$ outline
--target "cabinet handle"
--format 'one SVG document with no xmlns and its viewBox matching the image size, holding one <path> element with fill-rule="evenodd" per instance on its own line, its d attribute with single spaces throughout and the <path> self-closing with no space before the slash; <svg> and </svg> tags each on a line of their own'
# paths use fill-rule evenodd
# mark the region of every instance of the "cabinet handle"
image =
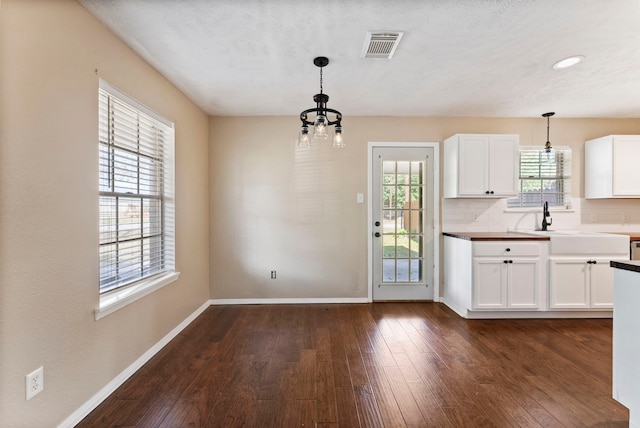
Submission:
<svg viewBox="0 0 640 428">
<path fill-rule="evenodd" d="M 593 264 L 597 264 L 597 261 L 595 260 L 592 261 Z"/>
</svg>

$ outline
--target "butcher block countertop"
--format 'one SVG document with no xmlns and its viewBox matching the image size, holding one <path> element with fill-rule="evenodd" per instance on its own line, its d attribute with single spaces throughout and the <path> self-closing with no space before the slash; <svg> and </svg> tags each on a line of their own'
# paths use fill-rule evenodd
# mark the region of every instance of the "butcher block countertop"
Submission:
<svg viewBox="0 0 640 428">
<path fill-rule="evenodd" d="M 443 232 L 443 235 L 466 240 L 477 241 L 491 241 L 514 240 L 523 240 L 546 241 L 551 239 L 547 236 L 531 235 L 531 234 L 516 232 Z M 640 232 L 602 232 L 605 233 L 616 234 L 629 236 L 631 240 L 640 240 Z"/>
<path fill-rule="evenodd" d="M 609 233 L 615 234 L 628 235 L 630 238 L 630 240 L 640 240 L 640 232 L 606 232 Z"/>
<path fill-rule="evenodd" d="M 443 232 L 443 236 L 448 236 L 456 238 L 474 241 L 496 241 L 513 240 L 542 241 L 548 241 L 551 239 L 547 236 L 541 236 L 515 232 Z"/>
</svg>

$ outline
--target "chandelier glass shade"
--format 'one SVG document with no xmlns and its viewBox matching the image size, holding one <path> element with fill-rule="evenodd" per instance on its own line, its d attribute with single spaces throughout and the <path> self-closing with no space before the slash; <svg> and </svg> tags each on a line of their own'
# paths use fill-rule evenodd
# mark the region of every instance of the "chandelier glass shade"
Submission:
<svg viewBox="0 0 640 428">
<path fill-rule="evenodd" d="M 327 107 L 329 96 L 323 93 L 323 69 L 329 62 L 328 58 L 324 57 L 315 57 L 314 64 L 320 68 L 320 93 L 314 95 L 313 99 L 317 106 L 300 112 L 301 128 L 298 137 L 297 143 L 298 147 L 311 147 L 311 139 L 318 140 L 324 140 L 329 138 L 329 131 L 331 126 L 335 126 L 331 146 L 341 148 L 345 146 L 341 125 L 342 115 L 339 111 Z M 313 128 L 310 131 L 309 127 Z"/>
</svg>

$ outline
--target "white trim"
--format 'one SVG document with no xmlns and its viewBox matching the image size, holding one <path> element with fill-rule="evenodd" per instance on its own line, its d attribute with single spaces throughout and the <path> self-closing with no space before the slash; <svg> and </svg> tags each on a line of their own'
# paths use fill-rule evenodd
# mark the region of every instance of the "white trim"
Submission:
<svg viewBox="0 0 640 428">
<path fill-rule="evenodd" d="M 212 299 L 209 301 L 211 305 L 239 305 L 262 304 L 329 304 L 352 303 L 367 303 L 371 301 L 367 298 L 362 297 L 360 298 L 250 298 L 244 299 L 240 298 L 238 299 Z"/>
<path fill-rule="evenodd" d="M 138 370 L 194 320 L 212 304 L 208 301 L 203 304 L 153 346 L 112 380 L 80 407 L 58 425 L 58 428 L 74 427 L 77 424 L 100 404 L 130 377 Z"/>
<path fill-rule="evenodd" d="M 522 145 L 518 146 L 519 151 L 520 150 L 539 151 L 544 151 L 545 149 L 544 145 Z M 553 150 L 562 151 L 570 151 L 572 150 L 571 146 L 553 146 Z"/>
<path fill-rule="evenodd" d="M 140 111 L 148 115 L 172 129 L 174 129 L 174 123 L 153 110 L 134 98 L 125 93 L 101 78 L 99 78 L 99 88 L 105 91 Z"/>
<path fill-rule="evenodd" d="M 505 208 L 502 212 L 509 213 L 541 213 L 541 207 L 513 207 L 511 208 Z M 549 206 L 549 212 L 556 213 L 576 213 L 575 209 L 574 209 L 569 206 L 561 207 L 563 206 Z"/>
<path fill-rule="evenodd" d="M 373 148 L 378 147 L 389 147 L 432 148 L 434 153 L 433 166 L 433 205 L 434 209 L 433 216 L 434 228 L 433 233 L 434 241 L 433 302 L 440 302 L 440 219 L 439 215 L 440 211 L 440 198 L 439 191 L 440 187 L 439 178 L 440 174 L 439 169 L 439 163 L 440 159 L 439 150 L 439 143 L 435 142 L 370 142 L 368 143 L 367 160 L 367 183 L 368 195 L 367 218 L 368 224 L 367 229 L 368 233 L 367 242 L 367 275 L 368 301 L 373 302 L 373 258 L 372 254 L 373 242 L 373 183 L 372 179 L 373 163 Z"/>
<path fill-rule="evenodd" d="M 149 294 L 179 279 L 180 272 L 171 272 L 159 275 L 137 282 L 134 284 L 100 295 L 99 306 L 95 311 L 95 319 L 98 320 L 124 307 Z"/>
</svg>

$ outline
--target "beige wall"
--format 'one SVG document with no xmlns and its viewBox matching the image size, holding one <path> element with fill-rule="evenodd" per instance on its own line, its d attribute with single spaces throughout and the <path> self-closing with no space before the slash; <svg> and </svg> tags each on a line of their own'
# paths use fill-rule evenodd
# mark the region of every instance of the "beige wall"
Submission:
<svg viewBox="0 0 640 428">
<path fill-rule="evenodd" d="M 519 133 L 521 145 L 543 145 L 546 140 L 546 121 L 542 117 L 529 119 L 352 117 L 345 111 L 344 130 L 347 147 L 341 150 L 329 148 L 329 141 L 301 152 L 294 143 L 299 127 L 298 118 L 268 117 L 251 118 L 233 117 L 210 117 L 211 273 L 211 297 L 215 299 L 264 298 L 367 298 L 367 204 L 356 204 L 357 192 L 367 193 L 367 142 L 439 142 L 456 133 Z M 553 118 L 551 122 L 551 140 L 554 145 L 570 145 L 573 150 L 573 194 L 577 201 L 583 196 L 583 148 L 585 140 L 608 134 L 640 134 L 640 120 L 572 119 Z M 458 217 L 468 205 L 480 213 L 504 201 L 445 200 L 441 220 L 442 229 L 506 230 L 507 222 L 502 218 L 487 220 L 490 224 L 472 222 L 472 217 Z M 621 206 L 639 213 L 639 200 L 616 201 L 616 210 Z M 611 200 L 583 203 L 590 206 L 612 204 Z M 278 273 L 277 279 L 271 280 L 269 274 L 274 268 Z M 624 225 L 640 231 L 640 221 L 634 225 Z M 508 219 L 516 224 L 519 216 Z"/>
<path fill-rule="evenodd" d="M 367 142 L 372 141 L 440 141 L 455 133 L 519 133 L 523 144 L 543 144 L 547 127 L 543 119 L 359 118 L 346 116 L 344 124 L 348 147 L 335 151 L 324 145 L 301 153 L 293 145 L 299 125 L 296 117 L 209 118 L 72 0 L 2 0 L 0 20 L 0 426 L 42 427 L 58 424 L 209 298 L 346 298 L 367 296 L 367 204 L 356 204 L 356 192 L 367 193 Z M 177 266 L 181 274 L 180 280 L 96 322 L 92 313 L 97 305 L 97 77 L 101 77 L 176 123 Z M 611 133 L 640 133 L 639 120 L 574 120 L 553 118 L 551 142 L 574 147 L 574 196 L 582 197 L 582 141 Z M 24 375 L 42 365 L 45 371 L 45 391 L 28 402 L 24 401 Z M 277 280 L 268 279 L 270 270 L 278 270 Z M 633 207 L 634 201 L 618 202 L 618 206 Z"/>
<path fill-rule="evenodd" d="M 0 402 L 0 427 L 50 427 L 61 422 L 177 325 L 208 300 L 208 117 L 129 49 L 74 0 L 3 0 L 0 18 Z M 97 96 L 99 76 L 176 123 L 176 221 L 178 281 L 96 322 L 93 311 L 98 306 L 97 167 Z M 25 402 L 25 374 L 44 365 L 44 392 Z"/>
</svg>

